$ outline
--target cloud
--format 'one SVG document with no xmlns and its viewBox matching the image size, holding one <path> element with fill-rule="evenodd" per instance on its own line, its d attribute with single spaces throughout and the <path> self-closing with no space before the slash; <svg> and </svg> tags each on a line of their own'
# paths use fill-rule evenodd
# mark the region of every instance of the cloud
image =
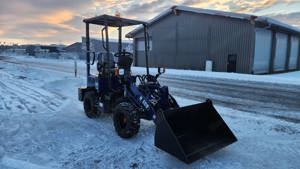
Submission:
<svg viewBox="0 0 300 169">
<path fill-rule="evenodd" d="M 161 7 L 166 7 L 168 1 L 164 0 L 153 0 L 155 1 L 132 4 L 130 7 L 123 11 L 125 15 L 139 15 L 145 13 L 156 13 L 161 11 Z"/>
<path fill-rule="evenodd" d="M 118 10 L 118 12 L 122 11 L 127 8 L 131 6 L 132 4 L 136 3 L 135 0 L 93 0 L 93 1 L 90 7 L 86 10 L 84 15 L 85 17 L 89 17 L 105 13 L 107 14 L 114 15 Z"/>
<path fill-rule="evenodd" d="M 36 31 L 33 33 L 33 37 L 38 38 L 43 38 L 41 39 L 46 38 L 59 34 L 58 33 L 58 31 L 56 30 L 49 29 L 47 30 Z"/>
<path fill-rule="evenodd" d="M 114 15 L 117 11 L 121 13 L 121 16 L 141 20 L 148 20 L 174 5 L 185 5 L 195 7 L 237 12 L 258 14 L 264 11 L 264 13 L 282 21 L 294 25 L 299 26 L 299 17 L 300 8 L 295 7 L 294 3 L 300 5 L 299 0 L 54 0 L 0 0 L 0 41 L 7 40 L 25 43 L 33 42 L 40 43 L 57 43 L 60 41 L 64 43 L 70 43 L 74 41 L 79 41 L 81 36 L 85 34 L 84 29 L 83 18 L 103 14 L 109 14 Z M 99 33 L 99 29 L 90 29 L 94 33 Z M 278 5 L 285 7 L 281 9 Z M 288 10 L 293 7 L 293 11 Z M 280 10 L 281 15 L 278 14 Z"/>
<path fill-rule="evenodd" d="M 205 8 L 219 10 L 229 10 L 228 4 L 226 4 L 230 2 L 230 0 L 221 0 L 223 1 L 217 0 L 211 0 L 207 1 L 203 0 L 184 0 L 182 3 L 182 5 L 190 6 L 195 7 L 201 8 Z"/>
<path fill-rule="evenodd" d="M 69 24 L 67 24 L 65 23 L 73 19 L 74 15 L 74 13 L 68 10 L 62 10 L 60 11 L 55 11 L 50 14 L 46 15 L 44 15 L 40 16 L 40 20 L 42 23 L 51 24 L 61 28 L 65 29 L 69 31 L 80 32 L 80 30 L 75 28 L 75 27 Z"/>
<path fill-rule="evenodd" d="M 63 23 L 72 19 L 73 15 L 74 14 L 70 11 L 66 10 L 63 10 L 59 11 L 55 11 L 51 13 L 53 14 L 42 15 L 41 18 L 42 21 L 45 22 L 52 24 L 59 24 Z"/>
<path fill-rule="evenodd" d="M 229 10 L 237 12 L 246 13 L 252 13 L 257 12 L 264 9 L 268 8 L 279 3 L 285 3 L 288 1 L 284 0 L 262 0 L 258 1 L 248 0 L 243 0 L 245 1 L 228 2 Z"/>
<path fill-rule="evenodd" d="M 184 5 L 202 8 L 206 8 L 220 10 L 224 10 L 233 12 L 248 13 L 255 13 L 257 12 L 273 6 L 277 4 L 288 4 L 299 3 L 299 0 L 206 0 L 208 1 L 202 0 L 185 0 L 180 4 Z"/>
<path fill-rule="evenodd" d="M 55 40 L 55 38 L 60 39 L 60 33 L 64 33 L 70 35 L 70 37 L 66 37 L 66 41 L 75 40 L 74 35 L 76 33 L 79 40 L 81 35 L 81 31 L 78 25 L 83 23 L 76 20 L 78 23 L 72 22 L 75 17 L 77 19 L 78 7 L 87 8 L 92 1 L 74 0 L 62 0 L 58 1 L 46 0 L 38 0 L 40 1 L 30 0 L 25 1 L 19 0 L 10 0 L 9 2 L 2 0 L 0 0 L 0 23 L 2 35 L 0 40 L 11 39 L 18 39 L 27 40 L 34 39 L 37 41 L 41 41 L 41 43 L 52 43 L 59 41 L 48 41 L 49 38 Z M 42 40 L 43 37 L 46 40 L 43 42 Z"/>
<path fill-rule="evenodd" d="M 268 15 L 268 16 L 281 21 L 285 23 L 287 23 L 294 26 L 299 28 L 300 30 L 300 19 L 299 21 L 300 16 L 300 12 L 294 12 L 292 13 L 284 14 L 272 15 Z"/>
<path fill-rule="evenodd" d="M 95 15 L 95 14 L 99 15 L 104 13 L 108 14 L 113 15 L 117 12 L 120 12 L 122 17 L 137 18 L 141 19 L 139 20 L 145 19 L 149 19 L 155 15 L 172 6 L 178 4 L 177 0 L 103 0 L 94 0 L 93 7 L 83 15 L 86 17 L 90 17 Z"/>
</svg>

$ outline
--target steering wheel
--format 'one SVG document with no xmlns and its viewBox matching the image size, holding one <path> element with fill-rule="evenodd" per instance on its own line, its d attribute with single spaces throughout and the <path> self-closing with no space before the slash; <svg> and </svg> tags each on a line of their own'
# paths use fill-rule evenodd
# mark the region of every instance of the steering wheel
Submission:
<svg viewBox="0 0 300 169">
<path fill-rule="evenodd" d="M 128 57 L 132 58 L 133 56 L 133 54 L 129 52 L 123 51 L 122 52 L 118 52 L 113 55 L 116 57 L 123 57 L 121 56 L 125 57 L 123 56 Z"/>
<path fill-rule="evenodd" d="M 143 81 L 147 80 L 147 82 L 157 82 L 157 80 L 155 76 L 149 75 L 142 75 L 141 78 Z"/>
</svg>

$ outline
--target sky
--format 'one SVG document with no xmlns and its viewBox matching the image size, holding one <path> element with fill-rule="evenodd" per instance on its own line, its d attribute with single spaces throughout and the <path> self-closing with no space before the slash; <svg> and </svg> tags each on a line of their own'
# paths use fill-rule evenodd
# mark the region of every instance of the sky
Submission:
<svg viewBox="0 0 300 169">
<path fill-rule="evenodd" d="M 241 13 L 245 13 L 257 15 L 265 15 L 300 28 L 300 0 L 0 0 L 0 44 L 63 44 L 67 45 L 76 42 L 81 41 L 81 37 L 84 36 L 85 26 L 82 21 L 85 18 L 103 14 L 109 14 L 113 15 L 119 13 L 124 17 L 141 20 L 148 20 L 174 5 L 183 5 L 193 7 L 227 11 Z M 99 32 L 98 29 L 92 27 L 92 33 L 94 37 Z M 111 30 L 114 38 L 116 30 Z M 125 31 L 131 31 L 129 29 Z"/>
</svg>

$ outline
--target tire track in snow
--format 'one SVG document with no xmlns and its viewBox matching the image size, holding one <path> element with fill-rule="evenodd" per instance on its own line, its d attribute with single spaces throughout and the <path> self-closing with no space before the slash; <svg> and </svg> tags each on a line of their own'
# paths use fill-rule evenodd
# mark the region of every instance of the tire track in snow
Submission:
<svg viewBox="0 0 300 169">
<path fill-rule="evenodd" d="M 4 156 L 1 161 L 0 165 L 4 166 L 8 168 L 21 169 L 50 169 L 52 168 L 42 166 L 28 162 L 29 161 L 20 160 L 12 158 L 5 156 Z"/>
<path fill-rule="evenodd" d="M 169 86 L 171 93 L 178 96 L 183 97 L 189 98 L 194 100 L 203 101 L 208 98 L 212 99 L 216 103 L 226 107 L 228 107 L 239 110 L 253 113 L 262 114 L 279 119 L 287 121 L 292 122 L 300 123 L 300 97 L 298 97 L 300 94 L 300 89 L 295 90 L 286 86 L 288 88 L 282 88 L 284 85 L 278 88 L 265 86 L 265 84 L 262 85 L 262 89 L 257 89 L 260 92 L 252 92 L 251 90 L 255 91 L 259 86 L 251 87 L 244 92 L 245 88 L 247 88 L 247 84 L 235 84 L 231 85 L 231 83 L 238 83 L 236 82 L 229 82 L 229 84 L 225 84 L 228 82 L 222 82 L 218 83 L 222 79 L 213 80 L 213 85 L 210 84 L 210 82 L 206 83 L 206 80 L 198 79 L 200 80 L 192 80 L 180 78 L 175 78 L 163 77 L 161 80 L 161 84 Z M 272 92 L 277 93 L 276 97 L 283 97 L 279 99 L 281 100 L 276 100 L 275 96 L 266 97 Z M 212 81 L 212 79 L 208 79 L 208 81 Z"/>
<path fill-rule="evenodd" d="M 13 111 L 22 112 L 37 113 L 45 110 L 41 110 L 47 108 L 52 111 L 58 110 L 64 99 L 58 96 L 33 86 L 27 82 L 23 80 L 14 78 L 8 74 L 0 71 L 1 80 L 0 83 L 0 90 L 3 95 L 1 97 L 1 105 L 6 108 L 1 110 L 8 110 L 9 112 Z"/>
<path fill-rule="evenodd" d="M 223 82 L 219 80 L 212 82 L 205 80 L 202 81 L 177 79 L 171 78 L 162 79 L 163 82 L 177 85 L 178 86 L 188 86 L 187 88 L 191 90 L 202 91 L 213 93 L 226 96 L 230 96 L 236 98 L 251 100 L 254 100 L 262 102 L 279 104 L 279 105 L 283 104 L 283 105 L 287 104 L 290 106 L 295 107 L 300 109 L 300 97 L 298 97 L 300 94 L 300 90 L 298 89 L 289 90 L 289 88 L 285 89 L 278 88 L 274 87 L 267 87 L 262 85 L 261 87 L 253 87 L 249 85 L 241 85 L 233 84 L 229 84 Z"/>
</svg>

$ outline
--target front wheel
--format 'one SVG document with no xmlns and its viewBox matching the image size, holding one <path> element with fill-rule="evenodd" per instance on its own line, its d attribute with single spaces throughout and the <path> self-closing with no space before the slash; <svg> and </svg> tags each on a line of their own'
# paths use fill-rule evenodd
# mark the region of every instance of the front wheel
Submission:
<svg viewBox="0 0 300 169">
<path fill-rule="evenodd" d="M 113 116 L 114 126 L 117 133 L 120 137 L 125 138 L 130 138 L 134 136 L 138 133 L 140 126 L 140 118 L 138 112 L 130 102 L 124 101 L 119 103 L 118 103 L 113 111 Z"/>
</svg>

